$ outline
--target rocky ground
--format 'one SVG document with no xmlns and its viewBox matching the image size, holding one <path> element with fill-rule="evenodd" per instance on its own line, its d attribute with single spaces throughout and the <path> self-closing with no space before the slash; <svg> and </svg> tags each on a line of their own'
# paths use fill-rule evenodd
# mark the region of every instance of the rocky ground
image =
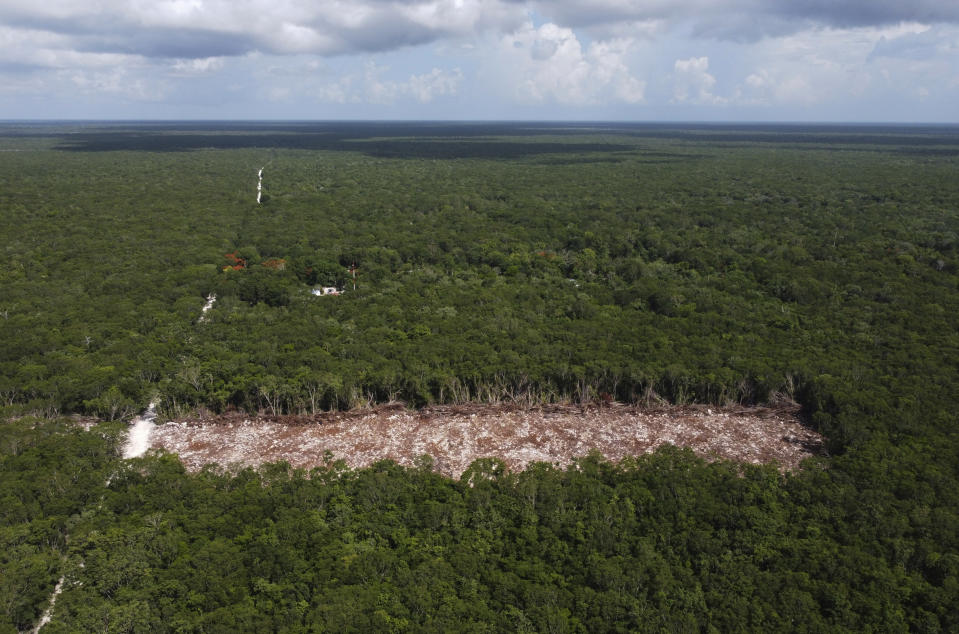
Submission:
<svg viewBox="0 0 959 634">
<path fill-rule="evenodd" d="M 727 459 L 747 463 L 777 462 L 782 469 L 797 469 L 801 460 L 822 451 L 822 437 L 800 423 L 796 406 L 765 408 L 686 406 L 682 407 L 640 408 L 613 403 L 594 406 L 555 405 L 529 409 L 503 405 L 438 406 L 412 411 L 397 403 L 371 409 L 319 414 L 314 416 L 253 417 L 240 413 L 173 421 L 155 426 L 150 437 L 150 447 L 176 453 L 188 469 L 197 470 L 209 463 L 246 466 L 284 460 L 296 467 L 308 468 L 323 464 L 327 453 L 356 469 L 387 457 L 407 466 L 424 453 L 433 457 L 437 471 L 457 478 L 475 458 L 494 457 L 502 459 L 510 469 L 521 470 L 536 460 L 564 465 L 594 449 L 610 460 L 646 453 L 665 443 L 688 448 L 709 459 Z"/>
</svg>

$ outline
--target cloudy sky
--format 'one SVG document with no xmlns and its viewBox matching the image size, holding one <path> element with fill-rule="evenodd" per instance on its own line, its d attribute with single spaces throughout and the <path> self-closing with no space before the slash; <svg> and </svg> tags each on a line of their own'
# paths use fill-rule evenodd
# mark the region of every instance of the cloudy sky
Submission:
<svg viewBox="0 0 959 634">
<path fill-rule="evenodd" d="M 0 0 L 0 119 L 480 119 L 768 121 L 871 121 L 959 122 L 959 0 L 408 0 Z"/>
</svg>

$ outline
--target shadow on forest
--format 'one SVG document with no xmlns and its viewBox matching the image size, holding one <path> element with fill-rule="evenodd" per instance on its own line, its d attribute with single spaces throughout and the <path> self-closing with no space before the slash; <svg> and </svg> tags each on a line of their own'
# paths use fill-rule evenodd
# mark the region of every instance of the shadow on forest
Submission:
<svg viewBox="0 0 959 634">
<path fill-rule="evenodd" d="M 876 146 L 900 153 L 959 156 L 959 127 L 940 125 L 738 124 L 504 122 L 500 123 L 438 122 L 162 122 L 102 123 L 20 124 L 0 131 L 0 135 L 58 137 L 57 149 L 78 152 L 123 151 L 180 152 L 207 149 L 271 148 L 360 152 L 376 158 L 520 158 L 550 154 L 621 153 L 638 151 L 634 141 L 639 138 L 687 141 L 703 147 L 725 147 L 744 144 L 768 144 L 784 147 L 828 146 L 831 150 Z M 623 155 L 608 157 L 553 158 L 545 161 L 548 165 L 624 161 Z M 695 158 L 691 155 L 658 152 L 656 157 L 666 162 Z M 653 158 L 653 153 L 633 154 L 640 159 Z"/>
<path fill-rule="evenodd" d="M 668 164 L 700 159 L 703 155 L 691 154 L 637 150 L 633 147 L 633 151 L 626 155 L 622 154 L 615 156 L 604 156 L 544 157 L 534 162 L 539 165 L 545 165 L 564 166 L 582 164 L 594 164 L 598 163 L 615 164 L 622 163 L 630 159 L 633 163 L 654 164 Z"/>
<path fill-rule="evenodd" d="M 289 149 L 358 152 L 377 158 L 459 159 L 464 158 L 520 158 L 533 155 L 602 152 L 625 152 L 633 150 L 632 146 L 607 143 L 514 142 L 495 140 L 412 140 L 403 139 L 361 140 L 320 134 L 308 135 L 283 135 L 277 134 L 255 135 L 187 135 L 104 133 L 106 134 L 73 135 L 55 149 L 80 152 L 125 151 L 176 152 L 212 149 L 276 148 Z"/>
<path fill-rule="evenodd" d="M 694 142 L 719 147 L 733 147 L 737 144 L 768 144 L 785 145 L 795 150 L 810 145 L 827 145 L 831 147 L 872 145 L 885 146 L 907 146 L 895 151 L 914 153 L 927 153 L 922 148 L 909 146 L 959 146 L 959 126 L 954 125 L 860 124 L 705 124 L 646 124 L 622 127 L 615 133 L 633 137 L 669 139 Z M 952 155 L 956 150 L 930 151 Z"/>
<path fill-rule="evenodd" d="M 523 128 L 495 125 L 395 123 L 385 124 L 377 123 L 355 124 L 346 123 L 260 124 L 225 123 L 221 124 L 149 124 L 107 126 L 59 134 L 61 141 L 55 149 L 80 152 L 125 151 L 175 152 L 214 149 L 274 148 L 358 152 L 377 158 L 420 158 L 431 159 L 486 158 L 520 158 L 545 154 L 568 154 L 630 152 L 636 149 L 633 145 L 591 140 L 563 142 L 559 141 L 512 140 L 495 137 L 556 134 L 544 131 L 534 132 Z"/>
</svg>

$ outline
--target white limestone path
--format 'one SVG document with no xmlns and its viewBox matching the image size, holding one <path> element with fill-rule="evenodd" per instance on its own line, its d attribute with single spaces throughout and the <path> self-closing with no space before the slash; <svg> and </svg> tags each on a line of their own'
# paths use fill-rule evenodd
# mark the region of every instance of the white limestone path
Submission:
<svg viewBox="0 0 959 634">
<path fill-rule="evenodd" d="M 150 446 L 150 437 L 155 426 L 154 423 L 157 415 L 155 402 L 151 402 L 147 410 L 141 415 L 133 419 L 127 439 L 123 449 L 123 459 L 135 458 L 144 455 Z"/>
</svg>

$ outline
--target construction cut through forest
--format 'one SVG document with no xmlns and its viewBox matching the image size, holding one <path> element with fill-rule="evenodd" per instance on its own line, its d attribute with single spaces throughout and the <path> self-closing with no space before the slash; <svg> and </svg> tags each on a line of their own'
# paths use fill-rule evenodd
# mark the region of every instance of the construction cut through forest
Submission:
<svg viewBox="0 0 959 634">
<path fill-rule="evenodd" d="M 518 471 L 537 461 L 563 466 L 596 450 L 611 462 L 651 452 L 665 443 L 688 448 L 706 459 L 758 464 L 776 462 L 782 470 L 798 470 L 801 460 L 823 452 L 822 437 L 799 421 L 799 407 L 792 404 L 773 407 L 664 406 L 651 408 L 606 403 L 591 406 L 555 405 L 527 408 L 511 405 L 463 404 L 411 410 L 398 403 L 366 409 L 295 416 L 254 416 L 238 412 L 168 421 L 153 427 L 148 446 L 176 454 L 189 471 L 196 471 L 213 462 L 225 467 L 246 467 L 286 460 L 292 467 L 308 469 L 342 459 L 350 468 L 362 468 L 388 458 L 408 467 L 424 454 L 432 457 L 435 470 L 450 477 L 459 477 L 475 459 L 490 457 L 501 459 L 511 471 Z"/>
</svg>

